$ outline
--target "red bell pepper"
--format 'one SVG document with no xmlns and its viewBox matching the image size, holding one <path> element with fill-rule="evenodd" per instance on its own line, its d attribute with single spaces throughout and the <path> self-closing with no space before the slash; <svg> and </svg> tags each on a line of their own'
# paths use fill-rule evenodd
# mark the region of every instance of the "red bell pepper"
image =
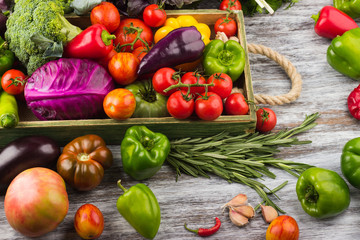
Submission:
<svg viewBox="0 0 360 240">
<path fill-rule="evenodd" d="M 94 24 L 83 31 L 70 41 L 64 48 L 63 57 L 70 58 L 80 58 L 97 59 L 105 57 L 114 49 L 113 43 L 113 39 L 117 37 L 114 35 L 110 35 L 110 34 L 103 25 L 99 24 Z"/>
<path fill-rule="evenodd" d="M 317 15 L 313 15 L 312 17 L 315 21 L 315 28 L 314 26 L 315 31 L 318 35 L 323 37 L 332 39 L 338 36 L 340 36 L 347 31 L 358 27 L 357 23 L 353 19 L 343 12 L 337 9 L 332 6 L 324 6 Z"/>
</svg>

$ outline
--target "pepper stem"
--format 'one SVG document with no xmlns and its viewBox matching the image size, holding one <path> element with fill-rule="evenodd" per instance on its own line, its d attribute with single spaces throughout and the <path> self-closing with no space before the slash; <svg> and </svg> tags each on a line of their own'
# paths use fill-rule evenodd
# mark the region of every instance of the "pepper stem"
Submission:
<svg viewBox="0 0 360 240">
<path fill-rule="evenodd" d="M 123 190 L 124 192 L 128 191 L 126 188 L 121 185 L 121 180 L 120 178 L 117 182 L 117 186 Z"/>
<path fill-rule="evenodd" d="M 305 192 L 305 198 L 308 202 L 315 203 L 316 203 L 319 197 L 319 196 L 316 190 L 315 191 L 315 187 L 311 185 L 309 185 L 305 190 L 306 194 Z"/>
<path fill-rule="evenodd" d="M 115 35 L 111 35 L 108 31 L 104 30 L 103 30 L 101 34 L 101 38 L 105 45 L 108 46 L 112 44 L 111 40 L 115 39 L 116 37 Z"/>
<path fill-rule="evenodd" d="M 320 11 L 319 13 L 315 15 L 315 14 L 310 17 L 315 21 L 315 24 L 318 20 L 320 15 Z"/>
<path fill-rule="evenodd" d="M 197 234 L 198 234 L 198 230 L 196 230 L 188 228 L 186 223 L 184 223 L 184 225 L 185 229 L 191 232 L 193 232 Z"/>
</svg>

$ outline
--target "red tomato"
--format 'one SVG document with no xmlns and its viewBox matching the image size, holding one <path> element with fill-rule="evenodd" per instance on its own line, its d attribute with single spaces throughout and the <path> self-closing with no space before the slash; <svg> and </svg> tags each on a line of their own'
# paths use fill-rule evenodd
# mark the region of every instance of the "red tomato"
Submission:
<svg viewBox="0 0 360 240">
<path fill-rule="evenodd" d="M 245 115 L 248 113 L 249 109 L 248 103 L 247 103 L 243 94 L 239 93 L 233 93 L 227 98 L 224 105 L 225 109 L 225 112 L 230 115 Z"/>
<path fill-rule="evenodd" d="M 117 54 L 116 50 L 114 49 L 112 49 L 108 55 L 104 57 L 97 60 L 97 62 L 105 68 L 108 69 L 108 64 L 112 57 Z"/>
<path fill-rule="evenodd" d="M 165 22 L 167 17 L 166 13 L 159 5 L 155 4 L 151 4 L 146 7 L 143 12 L 143 19 L 145 23 L 146 24 L 151 27 L 158 27 L 164 25 Z"/>
<path fill-rule="evenodd" d="M 132 51 L 132 55 L 133 53 L 139 60 L 140 61 L 141 61 L 143 57 L 147 54 L 149 50 L 148 49 L 146 46 L 141 46 Z"/>
<path fill-rule="evenodd" d="M 178 119 L 185 119 L 191 116 L 194 110 L 194 99 L 190 97 L 188 99 L 186 96 L 187 92 L 185 91 L 179 90 L 170 95 L 167 102 L 167 109 L 170 115 L 175 118 Z"/>
<path fill-rule="evenodd" d="M 173 89 L 165 93 L 163 90 L 173 85 L 177 84 L 177 83 L 180 78 L 180 77 L 174 69 L 165 67 L 166 68 L 161 68 L 155 72 L 155 73 L 152 78 L 152 80 L 153 88 L 159 93 L 166 96 L 169 96 L 176 91 L 177 91 L 177 89 Z"/>
<path fill-rule="evenodd" d="M 220 5 L 219 10 L 228 10 L 226 9 L 233 10 L 241 10 L 242 8 L 241 3 L 237 0 L 223 0 Z"/>
<path fill-rule="evenodd" d="M 195 102 L 195 111 L 197 115 L 200 119 L 209 121 L 217 119 L 221 114 L 223 110 L 223 104 L 222 100 L 218 94 L 212 92 L 208 92 L 206 97 L 204 92 L 201 96 L 198 96 Z"/>
<path fill-rule="evenodd" d="M 105 97 L 103 103 L 103 107 L 106 114 L 109 117 L 116 120 L 124 120 L 130 118 L 134 112 L 136 107 L 136 101 L 134 96 L 132 92 L 126 89 L 122 88 L 118 88 L 109 92 Z"/>
<path fill-rule="evenodd" d="M 3 90 L 12 95 L 17 95 L 23 93 L 27 78 L 27 76 L 22 72 L 18 70 L 14 69 L 9 69 L 11 70 L 6 71 L 1 78 L 1 86 Z"/>
<path fill-rule="evenodd" d="M 137 72 L 140 62 L 136 56 L 134 54 L 126 52 L 120 52 L 113 56 L 109 62 L 108 67 L 108 69 L 111 75 L 116 82 L 121 85 L 128 85 L 132 83 L 136 80 L 137 76 Z"/>
<path fill-rule="evenodd" d="M 298 240 L 299 238 L 299 228 L 297 223 L 295 219 L 290 216 L 286 215 L 281 215 L 272 221 L 270 225 L 268 226 L 266 234 L 266 240 Z"/>
<path fill-rule="evenodd" d="M 76 231 L 81 238 L 86 239 L 93 239 L 97 238 L 102 234 L 104 227 L 104 219 L 103 215 L 99 209 L 94 205 L 90 204 L 83 204 L 77 211 L 74 218 L 74 226 Z"/>
<path fill-rule="evenodd" d="M 234 36 L 237 32 L 237 27 L 236 23 L 232 18 L 228 17 L 221 17 L 215 22 L 215 26 L 214 27 L 215 33 L 220 32 L 224 32 L 227 36 L 228 37 Z"/>
<path fill-rule="evenodd" d="M 149 27 L 142 21 L 139 19 L 129 18 L 121 21 L 119 26 L 115 32 L 116 39 L 114 39 L 114 45 L 119 47 L 124 44 L 130 44 L 134 42 L 138 33 L 139 32 L 134 29 L 142 29 L 142 32 L 140 36 L 149 46 L 152 44 L 153 40 L 153 34 L 151 28 Z M 142 40 L 137 39 L 133 46 L 134 47 L 128 46 L 127 46 L 120 48 L 121 51 L 130 52 L 135 49 L 139 47 L 145 45 L 140 41 Z"/>
<path fill-rule="evenodd" d="M 275 126 L 277 122 L 276 114 L 270 109 L 268 108 L 261 108 L 256 111 L 257 120 L 256 129 L 260 132 L 267 132 L 272 130 Z"/>
<path fill-rule="evenodd" d="M 120 15 L 118 10 L 115 5 L 109 2 L 101 2 L 100 4 L 96 6 L 92 9 L 90 14 L 90 18 L 92 25 L 97 24 L 101 24 L 105 26 L 108 31 L 108 32 L 112 33 L 119 27 L 120 23 Z"/>
<path fill-rule="evenodd" d="M 206 80 L 205 79 L 202 75 L 197 72 L 186 72 L 181 78 L 181 82 L 184 84 L 193 84 L 197 83 L 202 84 L 206 84 Z M 200 94 L 205 92 L 205 87 L 191 87 L 190 89 L 190 93 L 194 94 L 198 93 Z M 181 87 L 181 90 L 188 91 L 188 87 Z"/>
<path fill-rule="evenodd" d="M 213 82 L 214 86 L 210 86 L 208 90 L 216 93 L 223 99 L 227 98 L 231 93 L 233 85 L 233 84 L 232 80 L 230 76 L 224 73 L 215 73 L 208 78 L 206 82 L 207 83 L 209 84 Z"/>
</svg>

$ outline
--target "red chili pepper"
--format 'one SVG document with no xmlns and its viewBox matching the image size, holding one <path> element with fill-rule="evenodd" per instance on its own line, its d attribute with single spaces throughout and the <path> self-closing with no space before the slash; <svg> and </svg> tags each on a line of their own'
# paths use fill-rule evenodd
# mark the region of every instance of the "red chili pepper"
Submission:
<svg viewBox="0 0 360 240">
<path fill-rule="evenodd" d="M 348 108 L 351 114 L 355 119 L 360 120 L 360 85 L 352 91 L 349 95 L 347 100 L 348 106 Z"/>
<path fill-rule="evenodd" d="M 200 236 L 205 236 L 203 237 L 209 236 L 217 232 L 219 229 L 221 225 L 221 221 L 216 216 L 215 220 L 216 222 L 214 226 L 210 228 L 206 229 L 204 228 L 200 228 L 196 230 L 191 229 L 187 228 L 186 222 L 184 225 L 185 229 L 192 232 L 196 233 Z"/>
<path fill-rule="evenodd" d="M 318 35 L 323 37 L 332 39 L 338 36 L 340 36 L 347 31 L 358 27 L 357 23 L 353 19 L 343 12 L 337 9 L 332 6 L 324 6 L 317 15 L 313 15 L 312 17 L 315 21 L 315 28 L 314 26 L 315 31 Z"/>
<path fill-rule="evenodd" d="M 99 24 L 94 24 L 83 31 L 74 38 L 64 47 L 64 51 L 63 56 L 69 58 L 84 58 L 97 59 L 102 58 L 108 55 L 114 47 L 113 46 L 113 40 L 117 37 L 114 35 L 110 35 L 110 34 L 103 25 Z"/>
</svg>

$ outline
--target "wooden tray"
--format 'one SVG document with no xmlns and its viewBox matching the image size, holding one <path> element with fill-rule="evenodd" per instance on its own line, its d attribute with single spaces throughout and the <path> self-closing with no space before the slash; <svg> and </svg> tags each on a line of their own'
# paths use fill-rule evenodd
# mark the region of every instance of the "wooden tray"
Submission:
<svg viewBox="0 0 360 240">
<path fill-rule="evenodd" d="M 213 135 L 225 130 L 227 130 L 235 134 L 245 131 L 253 133 L 256 123 L 255 107 L 251 103 L 248 115 L 236 116 L 222 116 L 214 121 L 201 121 L 196 118 L 184 120 L 177 120 L 171 117 L 157 118 L 133 118 L 123 121 L 118 121 L 110 119 L 74 120 L 48 121 L 38 121 L 26 107 L 24 102 L 19 102 L 20 123 L 16 128 L 10 129 L 6 129 L 0 128 L 0 147 L 22 136 L 39 134 L 51 137 L 63 146 L 75 138 L 87 134 L 97 134 L 103 138 L 110 145 L 119 145 L 127 128 L 133 125 L 146 125 L 150 130 L 161 132 L 165 134 L 170 138 L 189 137 L 203 137 Z M 243 14 L 241 10 L 230 16 L 236 20 L 238 27 L 238 37 L 246 53 L 246 60 L 244 72 L 240 78 L 236 83 L 238 87 L 243 89 L 247 100 L 254 101 L 253 89 L 252 85 L 246 40 Z M 214 24 L 217 19 L 226 15 L 226 11 L 214 10 L 175 10 L 167 12 L 168 17 L 176 17 L 180 15 L 193 15 L 199 22 L 207 24 L 213 30 Z M 66 17 L 71 23 L 84 29 L 91 24 L 88 16 L 81 17 L 72 15 Z M 212 32 L 212 40 L 215 34 Z"/>
</svg>

